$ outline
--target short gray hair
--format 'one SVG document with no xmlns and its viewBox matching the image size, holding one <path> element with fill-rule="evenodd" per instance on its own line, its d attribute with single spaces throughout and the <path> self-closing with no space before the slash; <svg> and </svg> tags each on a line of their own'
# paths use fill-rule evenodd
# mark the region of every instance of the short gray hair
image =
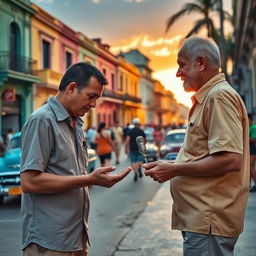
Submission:
<svg viewBox="0 0 256 256">
<path fill-rule="evenodd" d="M 193 36 L 185 40 L 184 41 L 180 49 L 179 53 L 183 54 L 189 58 L 195 61 L 199 56 L 205 56 L 209 63 L 212 68 L 216 68 L 216 69 L 220 68 L 221 62 L 220 56 L 220 52 L 218 47 L 212 40 L 200 37 Z"/>
</svg>

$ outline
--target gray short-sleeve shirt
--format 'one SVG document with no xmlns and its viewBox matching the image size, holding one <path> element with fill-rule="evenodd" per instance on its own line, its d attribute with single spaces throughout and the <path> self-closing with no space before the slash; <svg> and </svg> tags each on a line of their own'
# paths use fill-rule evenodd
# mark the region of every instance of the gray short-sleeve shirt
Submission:
<svg viewBox="0 0 256 256">
<path fill-rule="evenodd" d="M 45 172 L 57 175 L 74 176 L 86 174 L 87 162 L 87 157 L 86 142 L 84 139 L 82 129 L 83 122 L 81 118 L 77 119 L 75 129 L 71 128 L 70 124 L 71 118 L 65 109 L 56 98 L 51 96 L 46 104 L 32 114 L 22 130 L 22 149 L 21 172 L 28 170 L 36 170 L 41 172 Z M 60 193 L 53 194 L 23 193 L 22 196 L 21 213 L 22 227 L 22 247 L 25 248 L 32 242 L 49 249 L 60 251 L 75 251 L 83 249 L 82 238 L 84 232 L 88 240 L 87 225 L 89 206 L 89 199 L 88 188 L 82 188 L 78 189 L 73 189 Z"/>
</svg>

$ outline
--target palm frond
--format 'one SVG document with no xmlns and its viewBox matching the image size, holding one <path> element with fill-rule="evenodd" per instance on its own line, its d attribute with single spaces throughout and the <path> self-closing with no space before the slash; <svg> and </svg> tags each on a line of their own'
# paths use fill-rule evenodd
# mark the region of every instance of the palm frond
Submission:
<svg viewBox="0 0 256 256">
<path fill-rule="evenodd" d="M 186 14 L 190 14 L 193 11 L 198 12 L 203 11 L 200 6 L 192 3 L 187 3 L 189 4 L 185 4 L 181 10 L 175 14 L 168 18 L 166 27 L 166 31 L 165 32 L 167 33 L 169 29 L 174 23 L 175 22 L 181 17 Z"/>
<path fill-rule="evenodd" d="M 218 46 L 219 44 L 220 37 L 219 34 L 216 29 L 215 27 L 212 19 L 207 19 L 207 23 L 209 24 L 210 30 L 210 35 L 216 43 Z"/>
<path fill-rule="evenodd" d="M 195 25 L 186 36 L 186 38 L 187 38 L 193 35 L 193 34 L 197 34 L 200 29 L 205 25 L 206 25 L 206 20 L 205 18 L 203 19 L 197 20 L 195 24 Z"/>
</svg>

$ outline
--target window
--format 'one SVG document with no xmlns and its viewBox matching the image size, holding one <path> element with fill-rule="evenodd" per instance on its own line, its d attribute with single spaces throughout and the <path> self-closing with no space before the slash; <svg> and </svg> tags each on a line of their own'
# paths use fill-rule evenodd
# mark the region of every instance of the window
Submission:
<svg viewBox="0 0 256 256">
<path fill-rule="evenodd" d="M 123 77 L 124 76 L 120 75 L 120 81 L 118 89 L 121 91 L 123 90 Z"/>
<path fill-rule="evenodd" d="M 115 76 L 112 72 L 111 76 L 111 80 L 112 90 L 115 90 Z"/>
<path fill-rule="evenodd" d="M 10 50 L 11 54 L 17 55 L 18 53 L 19 55 L 20 38 L 20 33 L 18 25 L 14 22 L 13 21 L 10 25 Z"/>
<path fill-rule="evenodd" d="M 97 117 L 97 123 L 100 124 L 101 120 L 101 116 L 98 112 Z"/>
<path fill-rule="evenodd" d="M 20 53 L 20 33 L 18 25 L 14 22 L 12 22 L 10 26 L 10 60 L 9 67 L 11 70 L 20 71 L 22 70 L 23 63 L 22 63 L 20 58 L 18 56 Z"/>
<path fill-rule="evenodd" d="M 48 41 L 44 40 L 43 39 L 42 45 L 43 43 L 43 69 L 47 69 L 50 68 L 50 43 Z"/>
<path fill-rule="evenodd" d="M 108 114 L 108 127 L 111 127 L 112 125 L 112 123 L 111 114 Z"/>
<path fill-rule="evenodd" d="M 72 54 L 70 52 L 66 51 L 66 68 L 68 68 L 72 63 Z"/>
</svg>

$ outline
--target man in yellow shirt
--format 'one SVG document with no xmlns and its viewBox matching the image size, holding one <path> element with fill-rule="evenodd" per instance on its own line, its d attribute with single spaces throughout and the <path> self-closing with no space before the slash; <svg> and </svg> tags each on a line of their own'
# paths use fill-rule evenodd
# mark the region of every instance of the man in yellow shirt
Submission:
<svg viewBox="0 0 256 256">
<path fill-rule="evenodd" d="M 184 41 L 179 51 L 177 61 L 179 66 L 176 76 L 181 78 L 185 92 L 196 92 L 192 97 L 193 105 L 189 113 L 188 126 L 184 143 L 174 163 L 167 161 L 158 161 L 143 165 L 146 175 L 159 182 L 171 181 L 171 193 L 174 201 L 172 215 L 172 228 L 181 230 L 184 239 L 183 246 L 185 256 L 204 256 L 208 255 L 229 256 L 233 255 L 234 247 L 239 236 L 243 229 L 244 216 L 248 194 L 250 164 L 248 119 L 246 109 L 241 98 L 225 79 L 224 74 L 219 73 L 220 63 L 220 55 L 218 47 L 212 41 L 198 37 L 193 37 Z"/>
</svg>

